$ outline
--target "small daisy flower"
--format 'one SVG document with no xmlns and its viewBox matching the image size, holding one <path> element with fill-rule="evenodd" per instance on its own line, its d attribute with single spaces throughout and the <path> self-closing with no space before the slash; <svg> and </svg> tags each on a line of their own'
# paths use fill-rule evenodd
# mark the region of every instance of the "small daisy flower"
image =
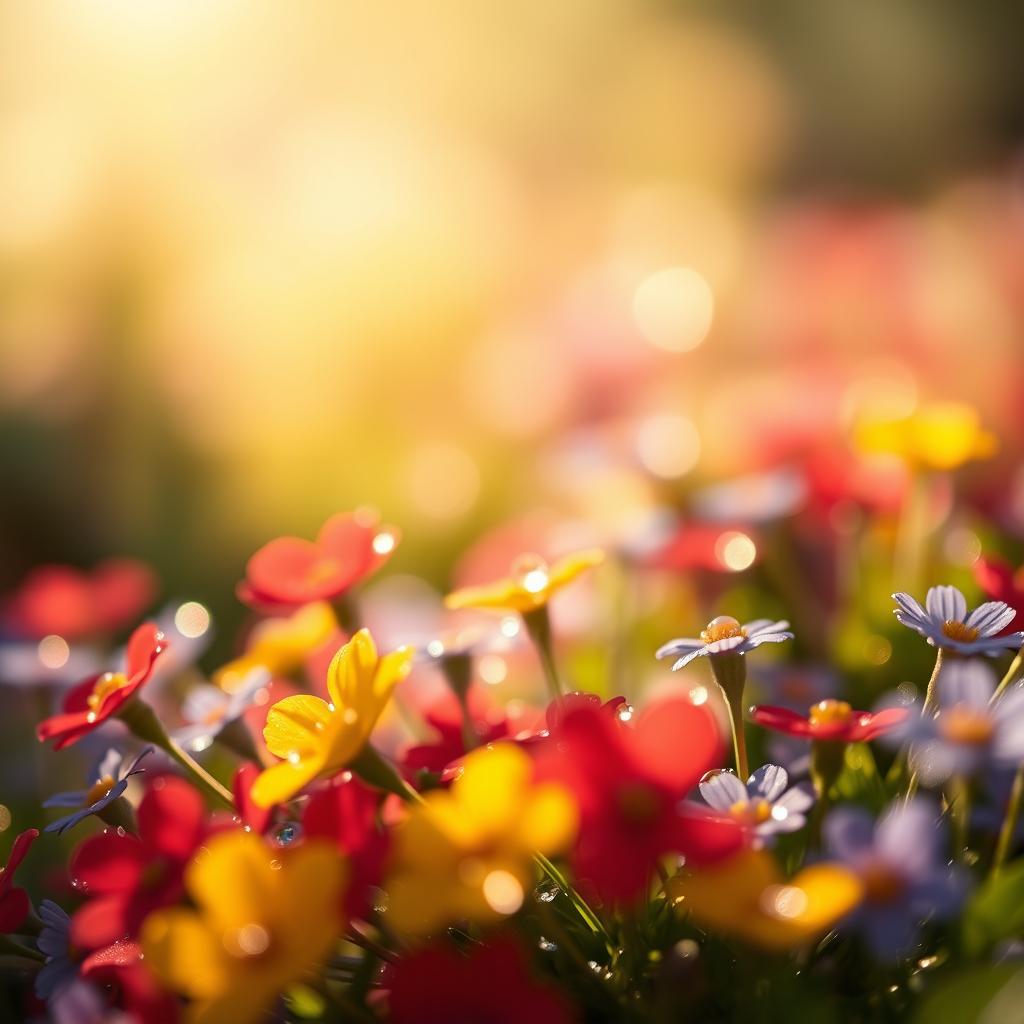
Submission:
<svg viewBox="0 0 1024 1024">
<path fill-rule="evenodd" d="M 1016 632 L 998 636 L 1016 617 L 1017 612 L 1003 601 L 992 601 L 984 603 L 968 614 L 966 599 L 958 588 L 946 585 L 930 588 L 927 594 L 925 608 L 907 593 L 896 593 L 891 595 L 900 607 L 893 611 L 899 622 L 923 635 L 931 646 L 965 655 L 984 654 L 995 656 L 1005 650 L 1017 650 L 1024 642 L 1024 632 Z"/>
<path fill-rule="evenodd" d="M 672 667 L 673 671 L 680 669 L 698 657 L 721 655 L 743 655 L 765 643 L 779 643 L 794 637 L 793 633 L 788 631 L 789 622 L 760 619 L 741 625 L 737 619 L 725 615 L 714 618 L 701 633 L 699 638 L 678 638 L 663 645 L 656 653 L 656 658 L 677 657 Z"/>
<path fill-rule="evenodd" d="M 37 947 L 46 958 L 45 963 L 36 976 L 34 988 L 37 997 L 48 1002 L 78 979 L 78 967 L 71 956 L 71 918 L 58 904 L 45 898 L 39 905 L 39 916 L 43 924 L 37 940 Z"/>
<path fill-rule="evenodd" d="M 731 770 L 710 772 L 700 781 L 699 790 L 706 803 L 713 808 L 728 814 L 761 838 L 797 831 L 807 822 L 805 813 L 814 803 L 813 788 L 806 782 L 788 789 L 789 778 L 785 768 L 768 763 L 751 774 L 745 785 Z"/>
<path fill-rule="evenodd" d="M 77 811 L 51 822 L 44 831 L 62 833 L 92 815 L 99 815 L 125 793 L 131 776 L 145 772 L 138 765 L 146 755 L 152 752 L 152 748 L 148 747 L 138 755 L 125 772 L 121 775 L 122 754 L 114 749 L 108 750 L 92 773 L 94 781 L 88 789 L 58 793 L 43 802 L 44 808 L 65 807 L 77 807 Z"/>
<path fill-rule="evenodd" d="M 247 673 L 238 688 L 229 693 L 217 686 L 202 684 L 193 687 L 186 696 L 181 712 L 186 724 L 174 733 L 175 740 L 186 749 L 197 752 L 207 749 L 218 735 L 230 724 L 240 719 L 246 711 L 256 700 L 259 693 L 270 681 L 271 675 L 265 668 L 257 666 Z"/>
</svg>

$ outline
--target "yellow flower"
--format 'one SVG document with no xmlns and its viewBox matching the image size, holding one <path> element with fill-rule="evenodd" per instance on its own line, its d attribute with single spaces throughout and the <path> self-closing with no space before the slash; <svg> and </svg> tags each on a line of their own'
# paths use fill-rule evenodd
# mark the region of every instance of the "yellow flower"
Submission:
<svg viewBox="0 0 1024 1024">
<path fill-rule="evenodd" d="M 466 587 L 446 596 L 445 605 L 452 609 L 476 608 L 487 609 L 507 609 L 523 614 L 532 612 L 546 605 L 554 593 L 569 584 L 585 571 L 601 563 L 605 554 L 599 549 L 588 549 L 567 556 L 549 566 L 536 555 L 522 555 L 512 567 L 512 576 L 486 585 Z"/>
<path fill-rule="evenodd" d="M 938 402 L 925 405 L 910 416 L 896 419 L 876 417 L 863 419 L 856 430 L 856 442 L 861 451 L 870 454 L 883 453 L 896 455 L 911 465 L 942 471 L 953 470 L 972 460 L 988 458 L 996 453 L 997 437 L 981 426 L 977 411 L 967 404 L 956 402 Z"/>
<path fill-rule="evenodd" d="M 262 772 L 253 785 L 251 796 L 259 806 L 268 807 L 291 798 L 317 777 L 331 775 L 346 767 L 364 747 L 394 688 L 410 672 L 413 650 L 405 646 L 380 658 L 369 630 L 361 629 L 334 657 L 328 671 L 328 686 L 331 704 L 314 695 L 294 695 L 279 701 L 269 710 L 264 735 L 268 751 L 284 760 Z"/>
<path fill-rule="evenodd" d="M 192 999 L 186 1019 L 193 1024 L 244 1024 L 262 1019 L 280 992 L 318 966 L 341 931 L 337 913 L 346 869 L 336 850 L 328 843 L 308 842 L 292 851 L 269 850 L 261 839 L 249 832 L 231 831 L 216 835 L 188 866 L 185 876 L 186 889 L 196 909 L 177 907 L 154 912 L 145 920 L 140 939 L 147 964 L 167 987 Z"/>
<path fill-rule="evenodd" d="M 690 911 L 699 922 L 716 931 L 735 936 L 764 949 L 783 951 L 802 945 L 822 934 L 857 905 L 862 897 L 862 885 L 853 873 L 836 863 L 819 863 L 803 869 L 789 882 L 784 881 L 772 856 L 766 851 L 747 850 L 720 864 L 701 869 L 691 875 L 674 877 L 667 885 L 668 894 L 680 911 Z"/>
<path fill-rule="evenodd" d="M 252 669 L 260 667 L 267 669 L 272 675 L 291 675 L 302 667 L 307 657 L 326 643 L 339 627 L 331 606 L 325 602 L 313 602 L 300 608 L 290 615 L 265 619 L 253 629 L 246 652 L 240 657 L 223 666 L 214 676 L 214 681 L 229 693 L 237 689 Z"/>
<path fill-rule="evenodd" d="M 421 804 L 412 807 L 408 818 L 398 829 L 392 869 L 386 887 L 390 899 L 389 922 L 404 934 L 427 934 L 452 921 L 466 919 L 481 923 L 495 921 L 518 910 L 534 881 L 533 853 L 553 854 L 563 849 L 573 838 L 577 823 L 577 809 L 568 791 L 554 783 L 532 783 L 532 763 L 527 754 L 513 744 L 501 743 L 472 752 L 465 760 L 464 771 L 447 791 L 430 791 Z"/>
</svg>

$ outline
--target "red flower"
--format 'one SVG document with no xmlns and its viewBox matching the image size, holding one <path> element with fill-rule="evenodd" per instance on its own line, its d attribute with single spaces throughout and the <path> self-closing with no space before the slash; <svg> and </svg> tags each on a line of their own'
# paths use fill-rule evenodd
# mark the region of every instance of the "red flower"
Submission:
<svg viewBox="0 0 1024 1024">
<path fill-rule="evenodd" d="M 98 634 L 115 631 L 138 617 L 152 601 L 156 589 L 154 575 L 147 566 L 134 560 L 118 559 L 100 563 L 90 573 L 65 565 L 44 565 L 33 570 L 10 599 L 7 614 L 11 627 L 16 631 L 35 638 L 55 633 L 71 641 Z"/>
<path fill-rule="evenodd" d="M 706 771 L 718 765 L 723 743 L 712 711 L 681 699 L 669 699 L 649 705 L 636 719 L 625 722 L 596 705 L 584 704 L 569 709 L 547 743 L 538 748 L 539 777 L 561 781 L 572 790 L 580 810 L 580 828 L 574 854 L 575 873 L 608 902 L 628 902 L 643 894 L 659 857 L 672 852 L 684 854 L 690 863 L 713 862 L 739 849 L 744 835 L 735 822 L 714 816 L 697 804 L 680 804 L 681 799 L 694 787 Z"/>
<path fill-rule="evenodd" d="M 568 1003 L 557 990 L 536 980 L 531 976 L 526 958 L 517 943 L 510 939 L 501 938 L 486 946 L 474 946 L 466 955 L 447 945 L 424 948 L 400 960 L 390 971 L 390 1020 L 397 1024 L 421 1024 L 428 1021 L 469 1022 L 480 1024 L 567 1024 L 574 1019 Z"/>
<path fill-rule="evenodd" d="M 306 839 L 326 839 L 335 843 L 348 859 L 350 875 L 344 896 L 343 919 L 353 917 L 366 918 L 371 908 L 370 889 L 380 884 L 390 844 L 389 836 L 378 823 L 378 811 L 381 793 L 344 772 L 327 786 L 312 793 L 301 820 Z"/>
<path fill-rule="evenodd" d="M 360 510 L 354 513 L 340 513 L 333 516 L 322 527 L 315 542 L 293 537 L 276 538 L 261 548 L 248 560 L 245 580 L 238 585 L 237 594 L 242 601 L 260 611 L 281 611 L 314 601 L 334 599 L 372 573 L 389 558 L 400 537 L 394 527 L 380 527 L 377 515 Z"/>
<path fill-rule="evenodd" d="M 908 714 L 905 708 L 888 708 L 876 713 L 854 710 L 846 702 L 835 700 L 824 700 L 811 707 L 807 718 L 787 708 L 772 706 L 759 706 L 752 709 L 752 719 L 759 725 L 795 737 L 822 741 L 861 742 L 871 740 L 885 733 L 905 721 Z"/>
<path fill-rule="evenodd" d="M 1004 629 L 1003 634 L 1024 630 L 1024 566 L 1015 572 L 1010 564 L 1000 559 L 982 557 L 974 565 L 975 580 L 989 599 L 1003 601 L 1017 612 L 1016 616 Z"/>
<path fill-rule="evenodd" d="M 121 939 L 135 937 L 145 917 L 155 909 L 177 902 L 184 894 L 183 873 L 194 852 L 209 833 L 203 801 L 198 792 L 181 779 L 169 775 L 155 780 L 138 807 L 139 836 L 105 832 L 86 839 L 71 856 L 70 871 L 74 883 L 91 898 L 72 917 L 72 940 L 76 946 L 89 949 L 107 946 Z"/>
<path fill-rule="evenodd" d="M 18 835 L 14 842 L 6 865 L 0 872 L 0 934 L 7 934 L 16 930 L 25 920 L 31 909 L 30 901 L 27 893 L 24 889 L 13 885 L 15 872 L 40 832 L 36 829 L 29 829 Z"/>
<path fill-rule="evenodd" d="M 61 749 L 73 743 L 119 712 L 148 680 L 157 658 L 168 646 L 166 639 L 155 623 L 147 622 L 137 628 L 128 640 L 124 673 L 109 672 L 88 678 L 71 689 L 64 698 L 62 712 L 43 721 L 37 726 L 37 737 L 43 742 L 56 738 L 55 749 Z"/>
<path fill-rule="evenodd" d="M 252 786 L 262 769 L 253 762 L 245 762 L 236 770 L 232 784 L 232 790 L 235 807 L 242 822 L 259 836 L 265 833 L 272 820 L 274 808 L 263 808 L 255 804 L 251 798 Z"/>
<path fill-rule="evenodd" d="M 155 978 L 145 966 L 141 949 L 137 942 L 120 940 L 85 957 L 79 968 L 82 977 L 99 988 L 109 1003 L 125 1010 L 131 1020 L 144 1024 L 172 1024 L 179 1019 L 179 1002 L 174 996 L 161 989 Z"/>
</svg>

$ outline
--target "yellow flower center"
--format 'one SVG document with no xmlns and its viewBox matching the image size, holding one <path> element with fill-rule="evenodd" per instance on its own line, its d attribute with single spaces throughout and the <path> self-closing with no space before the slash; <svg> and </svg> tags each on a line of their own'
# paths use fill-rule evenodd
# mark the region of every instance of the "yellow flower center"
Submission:
<svg viewBox="0 0 1024 1024">
<path fill-rule="evenodd" d="M 938 725 L 940 733 L 944 738 L 952 742 L 971 745 L 983 745 L 991 739 L 994 731 L 993 722 L 985 710 L 973 708 L 963 704 L 959 704 L 942 711 L 938 718 Z"/>
<path fill-rule="evenodd" d="M 87 699 L 88 706 L 93 713 L 97 712 L 110 695 L 127 685 L 128 681 L 127 677 L 122 673 L 106 672 L 97 679 Z"/>
<path fill-rule="evenodd" d="M 642 783 L 629 783 L 620 787 L 617 794 L 617 800 L 619 811 L 628 822 L 638 825 L 648 825 L 656 820 L 660 811 L 661 803 L 656 792 L 650 787 Z"/>
<path fill-rule="evenodd" d="M 271 944 L 271 934 L 263 925 L 254 922 L 250 922 L 238 928 L 231 929 L 224 933 L 222 941 L 225 948 L 231 956 L 241 959 L 247 959 L 261 956 L 267 952 Z"/>
<path fill-rule="evenodd" d="M 871 863 L 862 874 L 862 881 L 864 889 L 865 899 L 869 902 L 879 904 L 890 904 L 896 902 L 901 896 L 905 888 L 905 883 L 902 877 L 898 874 L 887 864 L 877 861 Z"/>
<path fill-rule="evenodd" d="M 736 637 L 745 637 L 746 633 L 738 620 L 730 616 L 723 615 L 714 618 L 700 634 L 700 638 L 703 643 L 708 644 L 724 639 Z"/>
<path fill-rule="evenodd" d="M 957 642 L 968 643 L 977 640 L 980 635 L 978 630 L 965 624 L 965 623 L 955 620 L 946 620 L 942 627 L 942 632 L 945 637 Z"/>
<path fill-rule="evenodd" d="M 91 805 L 106 796 L 115 784 L 115 779 L 108 775 L 102 778 L 93 785 L 88 792 L 85 801 L 86 805 Z"/>
<path fill-rule="evenodd" d="M 852 707 L 848 702 L 831 699 L 827 699 L 819 702 L 811 707 L 809 713 L 810 722 L 815 726 L 838 725 L 846 724 L 852 719 Z"/>
<path fill-rule="evenodd" d="M 753 801 L 738 801 L 729 808 L 729 814 L 741 824 L 750 825 L 760 825 L 771 818 L 772 808 L 770 803 L 763 799 Z"/>
<path fill-rule="evenodd" d="M 524 554 L 515 560 L 511 569 L 512 577 L 521 588 L 531 594 L 540 594 L 548 587 L 550 576 L 548 564 L 537 554 Z"/>
</svg>

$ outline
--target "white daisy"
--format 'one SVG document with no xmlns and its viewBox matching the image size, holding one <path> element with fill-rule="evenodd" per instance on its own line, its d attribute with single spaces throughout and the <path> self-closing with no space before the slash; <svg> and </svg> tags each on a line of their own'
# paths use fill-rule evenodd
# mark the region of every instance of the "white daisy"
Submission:
<svg viewBox="0 0 1024 1024">
<path fill-rule="evenodd" d="M 933 646 L 966 655 L 979 654 L 996 655 L 1007 649 L 1017 650 L 1024 642 L 1024 631 L 997 636 L 1015 617 L 1017 612 L 1002 601 L 991 601 L 982 604 L 968 614 L 966 599 L 956 587 L 946 585 L 930 588 L 927 594 L 925 608 L 907 593 L 896 593 L 891 595 L 900 607 L 893 611 L 899 622 L 921 634 Z"/>
</svg>

